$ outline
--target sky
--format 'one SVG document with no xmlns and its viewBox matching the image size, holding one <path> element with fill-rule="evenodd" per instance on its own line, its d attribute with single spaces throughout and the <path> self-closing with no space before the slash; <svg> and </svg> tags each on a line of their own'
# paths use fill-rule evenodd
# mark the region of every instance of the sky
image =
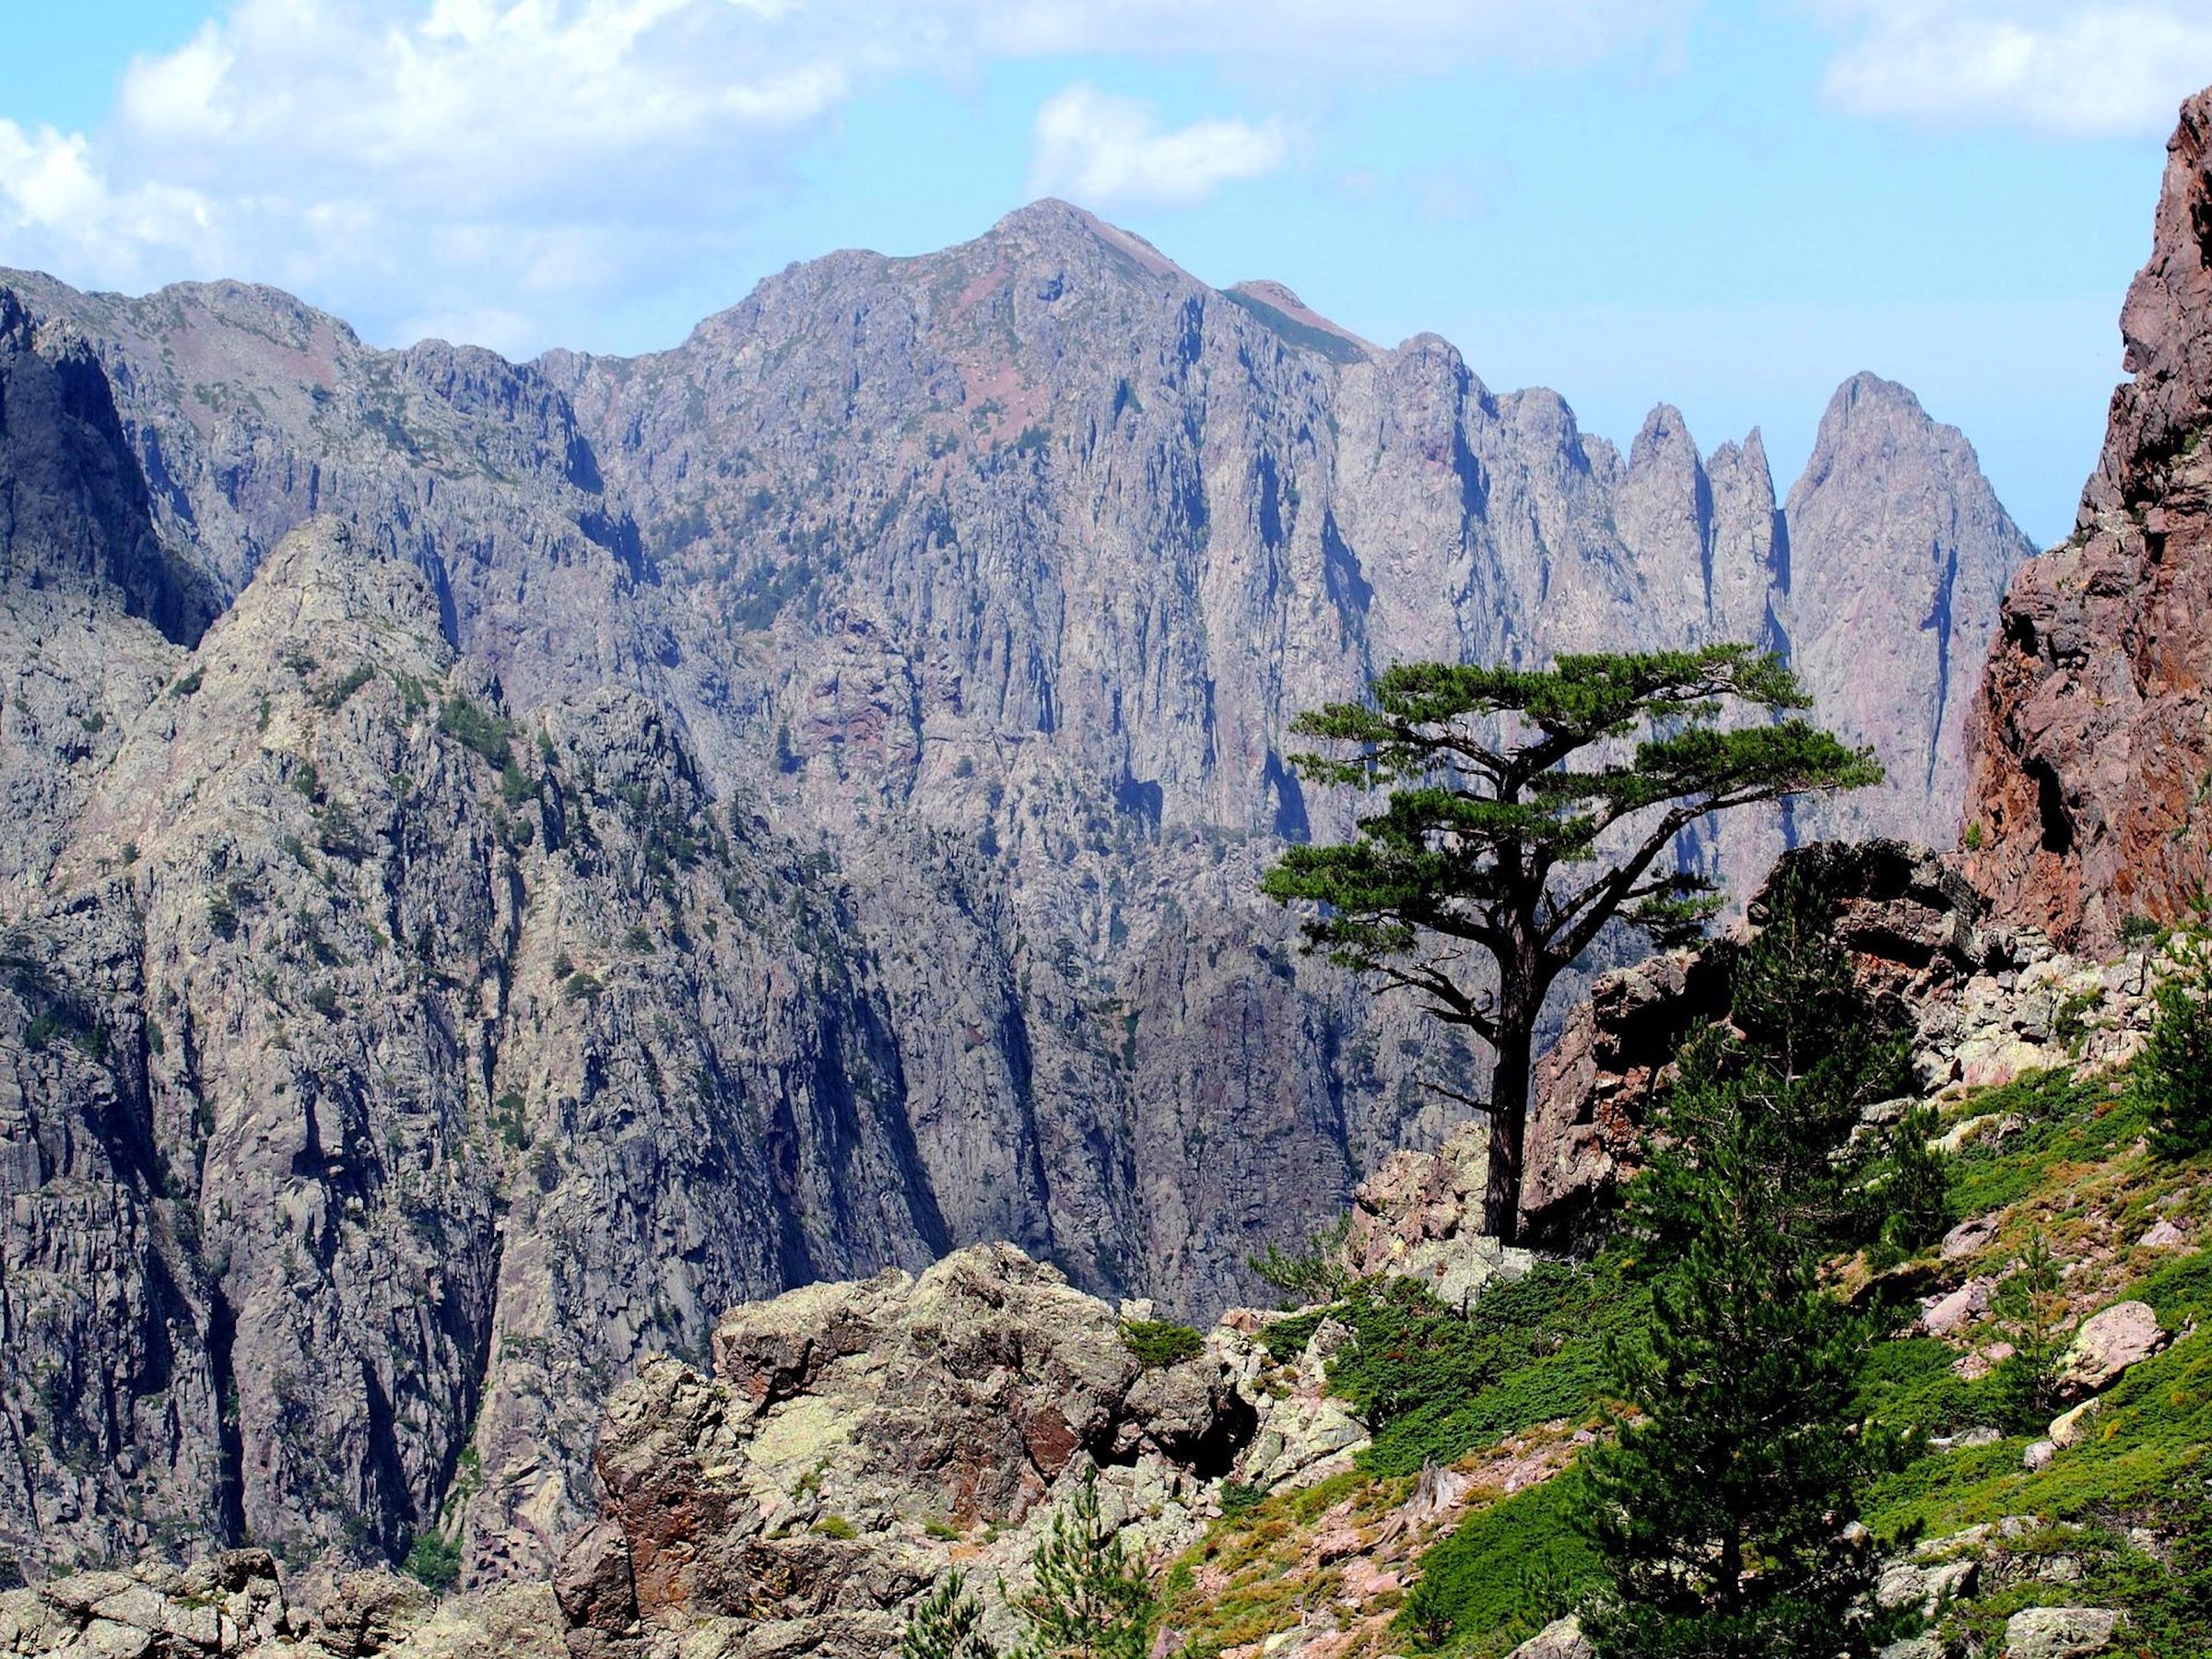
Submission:
<svg viewBox="0 0 2212 1659">
<path fill-rule="evenodd" d="M 380 346 L 439 335 L 526 357 L 554 345 L 625 353 L 666 347 L 784 265 L 847 246 L 912 254 L 969 239 L 1037 195 L 1063 195 L 1142 234 L 1206 282 L 1272 277 L 1342 324 L 1385 346 L 1427 330 L 1449 338 L 1491 387 L 1556 386 L 1589 429 L 1627 445 L 1653 403 L 1674 403 L 1708 450 L 1759 425 L 1786 490 L 1837 383 L 1865 368 L 1903 382 L 1973 441 L 2001 497 L 2039 545 L 2066 535 L 2121 365 L 2118 305 L 2143 256 L 2176 104 L 2212 78 L 2212 5 L 2204 0 L 7 0 L 9 49 L 0 59 L 0 265 L 46 270 L 77 286 L 139 293 L 170 281 L 229 276 L 274 283 L 344 317 Z"/>
</svg>

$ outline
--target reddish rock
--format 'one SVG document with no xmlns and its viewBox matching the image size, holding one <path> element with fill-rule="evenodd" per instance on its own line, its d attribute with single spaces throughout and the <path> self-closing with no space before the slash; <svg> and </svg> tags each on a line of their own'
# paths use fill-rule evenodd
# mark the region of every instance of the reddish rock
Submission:
<svg viewBox="0 0 2212 1659">
<path fill-rule="evenodd" d="M 1997 1284 L 1993 1278 L 1976 1277 L 1946 1295 L 1933 1300 L 1925 1309 L 1921 1323 L 1929 1335 L 1942 1336 L 1957 1334 L 1987 1311 L 1991 1304 Z"/>
<path fill-rule="evenodd" d="M 2131 381 L 2114 392 L 2100 465 L 2086 489 L 2074 538 L 2021 570 L 2006 602 L 1970 733 L 1969 874 L 1994 900 L 1999 920 L 2039 927 L 2069 949 L 2108 951 L 2131 915 L 2172 921 L 2212 876 L 2212 807 L 2202 783 L 2212 765 L 2212 709 L 2205 670 L 2212 656 L 2212 445 L 2203 441 L 2212 427 L 2212 91 L 2188 101 L 2171 144 L 2151 259 L 2133 283 L 2121 319 Z"/>
<path fill-rule="evenodd" d="M 1643 1122 L 1668 1077 L 1672 1056 L 1691 1031 L 1724 1016 L 1729 996 L 1727 963 L 1745 930 L 1734 938 L 1662 956 L 1599 977 L 1588 999 L 1568 1015 L 1559 1041 L 1535 1065 L 1523 1196 L 1525 1241 L 1543 1247 L 1582 1241 L 1612 1188 L 1630 1169 Z M 1786 853 L 1747 910 L 1747 928 L 1759 926 L 1774 886 L 1789 869 L 1806 871 L 1835 905 L 1835 924 L 1865 989 L 1912 1025 L 1934 1000 L 1960 982 L 1989 949 L 1979 926 L 1984 903 L 1966 881 L 1927 848 L 1894 840 L 1854 843 L 1818 842 Z"/>
<path fill-rule="evenodd" d="M 2080 1390 L 2099 1390 L 2164 1347 L 2167 1339 L 2154 1311 L 2146 1303 L 2131 1300 L 2113 1304 L 2084 1322 L 2069 1347 L 2061 1369 L 2067 1383 Z"/>
</svg>

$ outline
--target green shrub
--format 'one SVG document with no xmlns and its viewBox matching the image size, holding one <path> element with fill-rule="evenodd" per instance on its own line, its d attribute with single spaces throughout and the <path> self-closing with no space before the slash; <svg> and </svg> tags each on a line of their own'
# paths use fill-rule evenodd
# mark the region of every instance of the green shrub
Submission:
<svg viewBox="0 0 2212 1659">
<path fill-rule="evenodd" d="M 852 1541 L 858 1535 L 852 1523 L 841 1515 L 831 1513 L 820 1517 L 811 1528 L 815 1535 L 841 1541 Z"/>
<path fill-rule="evenodd" d="M 458 1537 L 447 1538 L 433 1529 L 418 1534 L 404 1561 L 404 1571 L 434 1592 L 442 1594 L 455 1587 L 460 1576 L 462 1547 Z"/>
<path fill-rule="evenodd" d="M 2182 947 L 2182 962 L 2156 989 L 2153 1024 L 2133 1070 L 2130 1092 L 2147 1116 L 2151 1150 L 2163 1159 L 2183 1159 L 2212 1148 L 2212 962 L 2206 941 L 2193 939 Z"/>
<path fill-rule="evenodd" d="M 1952 1197 L 1950 1159 L 1931 1144 L 1937 1128 L 1937 1113 L 1930 1107 L 1909 1109 L 1890 1135 L 1888 1156 L 1878 1185 L 1874 1189 L 1883 1214 L 1880 1235 L 1885 1253 L 1900 1260 L 1939 1240 L 1958 1218 Z"/>
<path fill-rule="evenodd" d="M 2139 946 L 2157 939 L 2166 932 L 2165 926 L 2154 918 L 2141 912 L 2134 912 L 2123 920 L 2119 931 L 2121 941 L 2131 946 Z"/>
<path fill-rule="evenodd" d="M 2114 1156 L 2141 1134 L 2145 1116 L 2131 1098 L 2116 1104 L 2112 1082 L 2100 1077 L 2084 1079 L 2066 1070 L 2030 1072 L 1971 1100 L 1971 1112 L 1998 1118 L 2018 1117 L 2021 1127 L 2001 1138 L 1985 1136 L 1969 1143 L 1953 1160 L 1951 1196 L 1959 1216 L 1978 1216 L 2008 1206 L 2041 1186 L 2054 1164 L 2068 1161 L 2093 1161 Z"/>
<path fill-rule="evenodd" d="M 1265 1486 L 1228 1480 L 1223 1482 L 1218 1496 L 1222 1518 L 1229 1519 L 1257 1507 L 1267 1496 Z"/>
<path fill-rule="evenodd" d="M 1270 1358 L 1277 1364 L 1289 1364 L 1300 1357 L 1323 1322 L 1331 1316 L 1332 1308 L 1316 1307 L 1263 1326 L 1259 1340 Z"/>
<path fill-rule="evenodd" d="M 1592 1416 L 1604 1391 L 1603 1346 L 1606 1332 L 1630 1329 L 1644 1316 L 1645 1293 L 1624 1277 L 1616 1260 L 1607 1255 L 1586 1267 L 1543 1261 L 1518 1281 L 1492 1281 L 1463 1315 L 1409 1280 L 1364 1283 L 1331 1312 L 1354 1333 L 1329 1369 L 1332 1389 L 1350 1401 L 1370 1427 L 1372 1443 L 1360 1456 L 1360 1467 L 1377 1476 L 1411 1476 L 1429 1464 L 1449 1465 L 1467 1453 L 1542 1421 Z"/>
<path fill-rule="evenodd" d="M 358 664 L 344 676 L 324 688 L 314 700 L 319 706 L 326 711 L 334 711 L 344 705 L 351 697 L 374 677 L 375 670 L 370 664 L 363 662 Z"/>
<path fill-rule="evenodd" d="M 1204 1349 L 1204 1336 L 1193 1327 L 1170 1323 L 1150 1321 L 1123 1321 L 1119 1331 L 1125 1346 L 1146 1369 L 1161 1369 L 1197 1355 Z"/>
<path fill-rule="evenodd" d="M 1596 1555 L 1573 1524 L 1574 1477 L 1569 1474 L 1532 1488 L 1470 1515 L 1456 1530 L 1421 1557 L 1421 1573 L 1395 1619 L 1395 1628 L 1423 1650 L 1449 1646 L 1467 1659 L 1495 1659 L 1571 1609 L 1602 1582 Z"/>
<path fill-rule="evenodd" d="M 466 695 L 456 694 L 441 702 L 438 723 L 440 731 L 465 746 L 502 774 L 512 761 L 511 728 L 508 723 Z"/>
<path fill-rule="evenodd" d="M 1286 1294 L 1289 1308 L 1340 1300 L 1350 1287 L 1351 1277 L 1341 1260 L 1342 1248 L 1349 1230 L 1349 1213 L 1312 1234 L 1303 1252 L 1288 1255 L 1270 1243 L 1264 1256 L 1247 1258 L 1247 1265 L 1265 1282 Z"/>
</svg>

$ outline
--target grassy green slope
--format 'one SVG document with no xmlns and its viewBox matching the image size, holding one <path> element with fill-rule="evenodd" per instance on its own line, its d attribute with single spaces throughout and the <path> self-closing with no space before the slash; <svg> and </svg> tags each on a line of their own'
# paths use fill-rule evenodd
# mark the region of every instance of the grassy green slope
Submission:
<svg viewBox="0 0 2212 1659">
<path fill-rule="evenodd" d="M 2115 1082 L 2053 1072 L 1947 1103 L 1946 1125 L 1987 1119 L 1951 1165 L 1952 1195 L 1959 1217 L 1997 1217 L 1992 1240 L 1973 1255 L 1944 1264 L 1933 1250 L 1872 1281 L 1862 1261 L 1840 1276 L 1845 1288 L 1894 1303 L 1900 1334 L 1877 1346 L 1862 1398 L 1867 1416 L 1924 1440 L 2004 1420 L 1998 1382 L 1961 1380 L 1957 1362 L 2000 1333 L 1983 1326 L 1963 1347 L 1905 1332 L 1920 1295 L 2004 1272 L 2038 1235 L 2067 1267 L 2065 1300 L 2076 1316 L 2132 1298 L 2155 1309 L 2171 1345 L 2110 1387 L 2087 1439 L 2034 1473 L 2022 1465 L 2030 1433 L 1949 1452 L 1922 1449 L 1873 1492 L 1867 1518 L 1882 1548 L 1900 1549 L 1988 1523 L 1980 1594 L 1946 1615 L 1941 1635 L 1998 1652 L 2005 1616 L 2030 1605 L 2117 1606 L 2132 1615 L 2128 1650 L 2159 1659 L 2206 1659 L 2212 1641 L 2212 1250 L 2145 1248 L 2136 1241 L 2158 1219 L 2173 1220 L 2194 1241 L 2212 1235 L 2212 1157 L 2164 1163 L 2143 1149 L 2144 1112 Z M 1401 1500 L 1424 1464 L 1480 1471 L 1490 1447 L 1530 1431 L 1557 1433 L 1595 1422 L 1603 1389 L 1603 1342 L 1633 1331 L 1644 1314 L 1641 1295 L 1620 1262 L 1604 1255 L 1585 1265 L 1547 1265 L 1517 1285 L 1491 1289 L 1465 1319 L 1409 1286 L 1362 1286 L 1329 1312 L 1356 1333 L 1332 1369 L 1331 1382 L 1375 1428 L 1358 1471 L 1308 1492 L 1271 1497 L 1225 1517 L 1171 1580 L 1171 1618 L 1201 1653 L 1233 1649 L 1290 1626 L 1332 1588 L 1311 1567 L 1312 1524 L 1327 1511 L 1372 1520 Z M 1572 1474 L 1511 1493 L 1478 1488 L 1458 1526 L 1429 1546 L 1389 1625 L 1371 1630 L 1363 1649 L 1495 1659 L 1573 1605 L 1591 1582 L 1595 1564 L 1571 1524 Z M 1288 1356 L 1323 1317 L 1317 1311 L 1274 1328 L 1271 1342 Z"/>
</svg>

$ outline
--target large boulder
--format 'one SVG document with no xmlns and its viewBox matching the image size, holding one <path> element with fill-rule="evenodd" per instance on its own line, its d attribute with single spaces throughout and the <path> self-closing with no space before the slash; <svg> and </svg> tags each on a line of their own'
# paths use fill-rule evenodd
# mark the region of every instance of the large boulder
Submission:
<svg viewBox="0 0 2212 1659">
<path fill-rule="evenodd" d="M 1537 1634 L 1513 1650 L 1508 1659 L 1593 1659 L 1594 1651 L 1582 1631 L 1578 1618 L 1570 1616 L 1550 1623 Z"/>
<path fill-rule="evenodd" d="M 959 1251 L 917 1277 L 895 1269 L 861 1282 L 814 1285 L 734 1311 L 715 1328 L 712 1378 L 672 1358 L 649 1360 L 609 1403 L 594 1457 L 605 1492 L 602 1519 L 572 1540 L 555 1579 L 573 1654 L 652 1651 L 712 1624 L 717 1653 L 767 1654 L 802 1620 L 807 1648 L 865 1656 L 895 1647 L 902 1611 L 956 1557 L 1016 1573 L 1056 1496 L 1090 1473 L 1140 1548 L 1180 1543 L 1194 1529 L 1210 1484 L 1232 1472 L 1259 1419 L 1239 1383 L 1241 1364 L 1213 1346 L 1169 1364 L 1147 1366 L 1130 1347 L 1115 1312 L 1008 1244 Z"/>
<path fill-rule="evenodd" d="M 1448 1305 L 1465 1307 L 1495 1277 L 1514 1277 L 1526 1271 L 1534 1259 L 1527 1252 L 1502 1246 L 1480 1230 L 1488 1171 L 1488 1124 L 1482 1121 L 1460 1127 L 1433 1154 L 1396 1151 L 1357 1189 L 1342 1253 L 1343 1266 L 1354 1277 L 1379 1276 L 1414 1279 Z"/>
<path fill-rule="evenodd" d="M 2062 1380 L 2075 1390 L 2088 1392 L 2101 1389 L 2129 1369 L 2160 1350 L 2168 1340 L 2154 1311 L 2146 1303 L 2132 1300 L 2116 1303 L 2084 1321 L 2062 1359 Z"/>
</svg>

